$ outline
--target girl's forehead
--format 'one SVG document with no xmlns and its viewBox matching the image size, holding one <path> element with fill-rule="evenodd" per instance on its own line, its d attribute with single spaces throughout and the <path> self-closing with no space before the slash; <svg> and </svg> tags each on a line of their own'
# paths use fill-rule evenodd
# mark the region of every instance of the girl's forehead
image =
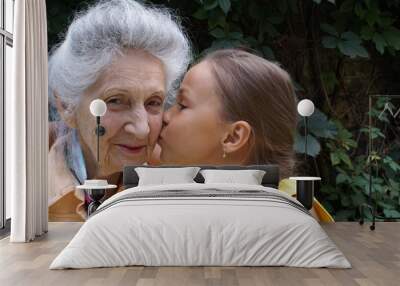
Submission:
<svg viewBox="0 0 400 286">
<path fill-rule="evenodd" d="M 180 88 L 179 93 L 183 97 L 193 101 L 200 102 L 206 102 L 217 99 L 216 88 L 211 67 L 207 62 L 201 62 L 191 68 L 185 76 Z"/>
</svg>

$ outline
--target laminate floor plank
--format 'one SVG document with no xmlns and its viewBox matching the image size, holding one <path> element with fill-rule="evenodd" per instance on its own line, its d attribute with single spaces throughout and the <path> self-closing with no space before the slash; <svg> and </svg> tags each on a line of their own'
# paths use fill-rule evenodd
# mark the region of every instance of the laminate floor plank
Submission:
<svg viewBox="0 0 400 286">
<path fill-rule="evenodd" d="M 232 286 L 255 286 L 280 285 L 317 286 L 321 285 L 332 286 L 336 285 L 357 286 L 400 286 L 400 280 L 398 276 L 400 272 L 400 223 L 378 222 L 375 231 L 370 231 L 368 224 L 361 226 L 354 222 L 335 223 L 322 225 L 324 229 L 349 260 L 352 265 L 353 269 L 318 269 L 279 267 L 147 267 L 139 266 L 73 270 L 48 270 L 49 265 L 52 261 L 68 243 L 81 227 L 82 223 L 49 223 L 49 232 L 31 243 L 9 243 L 9 238 L 0 239 L 0 286 L 44 286 L 105 285 L 160 286 L 219 286 L 223 285 Z"/>
</svg>

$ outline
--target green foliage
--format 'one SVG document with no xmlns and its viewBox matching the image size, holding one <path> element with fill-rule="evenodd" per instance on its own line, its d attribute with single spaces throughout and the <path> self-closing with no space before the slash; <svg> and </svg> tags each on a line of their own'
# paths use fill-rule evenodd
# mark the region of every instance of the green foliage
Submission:
<svg viewBox="0 0 400 286">
<path fill-rule="evenodd" d="M 316 109 L 313 115 L 309 117 L 308 125 L 307 148 L 307 154 L 315 158 L 321 151 L 321 146 L 318 140 L 326 138 L 333 138 L 336 136 L 337 132 L 336 126 L 332 122 L 328 120 L 327 116 L 320 111 L 321 110 Z M 296 137 L 294 148 L 297 153 L 304 154 L 305 152 L 305 137 L 303 131 L 301 136 L 297 130 Z M 300 119 L 298 126 L 298 130 L 304 130 L 304 120 Z"/>
<path fill-rule="evenodd" d="M 332 212 L 337 220 L 352 220 L 356 219 L 359 205 L 366 202 L 369 191 L 369 169 L 371 166 L 371 186 L 372 202 L 377 204 L 377 210 L 380 215 L 387 218 L 395 217 L 399 217 L 400 207 L 400 178 L 395 175 L 400 173 L 400 167 L 395 153 L 400 153 L 399 146 L 394 146 L 380 150 L 373 150 L 369 157 L 362 154 L 355 156 L 351 156 L 359 147 L 351 132 L 344 128 L 340 122 L 335 122 L 338 132 L 335 138 L 326 140 L 324 143 L 329 151 L 330 157 L 330 164 L 332 168 L 334 181 L 332 184 L 324 185 L 321 190 L 323 195 L 322 202 L 330 212 Z M 374 141 L 374 146 L 386 146 L 381 144 L 386 138 L 381 127 L 377 127 L 367 128 L 359 128 L 358 132 L 368 138 L 370 134 Z M 378 101 L 371 111 L 371 115 L 375 122 L 388 123 L 388 112 L 382 113 L 384 106 L 382 99 Z"/>
</svg>

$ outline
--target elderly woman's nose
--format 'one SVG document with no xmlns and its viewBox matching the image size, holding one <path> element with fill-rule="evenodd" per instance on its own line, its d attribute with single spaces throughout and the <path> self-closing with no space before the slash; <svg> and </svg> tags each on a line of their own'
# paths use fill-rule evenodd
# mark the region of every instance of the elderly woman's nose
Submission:
<svg viewBox="0 0 400 286">
<path fill-rule="evenodd" d="M 163 126 L 168 124 L 171 118 L 172 111 L 173 107 L 170 108 L 166 111 L 163 113 Z"/>
<path fill-rule="evenodd" d="M 148 114 L 145 108 L 137 108 L 131 115 L 129 119 L 129 123 L 124 126 L 124 128 L 126 132 L 134 134 L 137 138 L 141 139 L 145 139 L 147 137 L 150 132 L 149 121 Z"/>
<path fill-rule="evenodd" d="M 128 133 L 130 133 L 134 134 L 136 138 L 141 139 L 146 139 L 150 132 L 150 128 L 147 119 L 146 121 L 142 121 L 134 122 L 129 123 L 124 126 L 124 130 Z"/>
</svg>

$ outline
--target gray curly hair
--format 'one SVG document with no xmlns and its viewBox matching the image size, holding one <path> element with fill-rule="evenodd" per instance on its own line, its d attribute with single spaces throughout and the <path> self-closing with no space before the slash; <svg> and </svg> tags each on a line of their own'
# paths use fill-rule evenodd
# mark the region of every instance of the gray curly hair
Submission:
<svg viewBox="0 0 400 286">
<path fill-rule="evenodd" d="M 55 91 L 63 103 L 73 110 L 79 102 L 79 98 L 88 87 L 94 83 L 104 68 L 109 65 L 115 56 L 123 54 L 123 50 L 131 48 L 145 50 L 162 61 L 166 74 L 166 87 L 169 94 L 173 94 L 174 87 L 187 68 L 191 58 L 190 43 L 177 18 L 169 9 L 146 6 L 132 0 L 112 0 L 108 1 L 100 1 L 95 5 L 76 15 L 67 32 L 64 40 L 52 50 L 49 60 L 49 102 L 55 108 Z"/>
</svg>

